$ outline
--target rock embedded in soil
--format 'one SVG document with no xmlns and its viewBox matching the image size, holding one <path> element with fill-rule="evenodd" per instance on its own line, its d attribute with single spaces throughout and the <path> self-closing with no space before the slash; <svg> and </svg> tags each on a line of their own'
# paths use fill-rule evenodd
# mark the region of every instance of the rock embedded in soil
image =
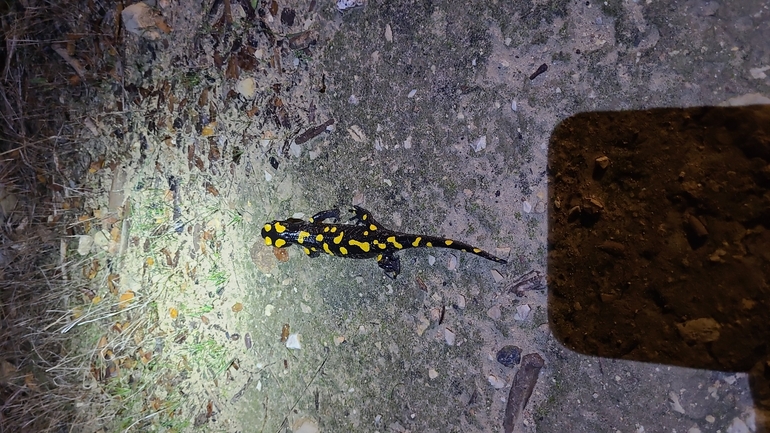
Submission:
<svg viewBox="0 0 770 433">
<path fill-rule="evenodd" d="M 496 359 L 499 363 L 507 367 L 512 368 L 520 362 L 521 358 L 521 349 L 514 345 L 506 345 L 497 352 Z"/>
</svg>

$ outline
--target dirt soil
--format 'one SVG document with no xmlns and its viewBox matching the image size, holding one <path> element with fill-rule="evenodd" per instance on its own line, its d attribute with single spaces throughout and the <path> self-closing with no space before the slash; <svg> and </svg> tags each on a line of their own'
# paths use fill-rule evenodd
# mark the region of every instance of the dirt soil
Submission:
<svg viewBox="0 0 770 433">
<path fill-rule="evenodd" d="M 87 104 L 79 165 L 72 167 L 80 186 L 94 193 L 84 207 L 86 220 L 68 246 L 85 258 L 98 297 L 115 301 L 117 329 L 93 336 L 93 345 L 119 355 L 95 360 L 90 385 L 122 400 L 114 425 L 130 431 L 502 432 L 504 421 L 515 432 L 690 432 L 761 431 L 762 415 L 753 402 L 747 371 L 766 354 L 766 327 L 748 319 L 766 308 L 767 220 L 767 135 L 757 135 L 759 154 L 740 143 L 755 132 L 704 134 L 701 123 L 712 111 L 622 112 L 649 108 L 709 106 L 747 94 L 769 103 L 770 25 L 768 5 L 745 0 L 725 6 L 716 2 L 594 1 L 499 2 L 491 1 L 212 1 L 204 4 L 158 0 L 141 30 L 125 32 L 118 78 L 94 94 L 74 96 L 73 104 Z M 327 256 L 311 259 L 295 248 L 285 257 L 264 244 L 258 232 L 266 222 L 353 204 L 364 206 L 384 225 L 400 231 L 445 236 L 472 244 L 509 261 L 504 266 L 456 251 L 416 249 L 401 253 L 402 274 L 394 281 L 384 276 L 374 260 L 348 260 Z M 746 271 L 722 284 L 745 288 L 726 297 L 701 290 L 694 302 L 710 311 L 692 316 L 683 309 L 694 301 L 675 296 L 688 282 L 712 280 L 733 264 Z M 682 358 L 649 355 L 681 349 L 681 322 L 711 317 L 730 346 L 718 350 L 699 333 Z M 520 367 L 513 352 L 545 363 L 524 386 L 533 392 L 521 411 L 508 407 L 509 389 Z M 551 273 L 551 305 L 546 288 L 548 238 L 562 235 L 553 253 L 586 255 L 587 262 L 564 261 L 567 271 Z M 636 309 L 648 323 L 664 321 L 663 342 L 644 339 Z M 593 160 L 604 154 L 610 161 L 605 173 L 593 173 Z M 650 135 L 662 127 L 681 147 Z M 721 199 L 742 211 L 730 220 Z M 140 349 L 123 353 L 127 334 Z M 559 176 L 549 199 L 548 171 Z M 676 268 L 675 281 L 660 282 L 669 268 Z M 647 249 L 634 236 L 658 242 Z M 89 308 L 79 322 L 98 314 Z M 644 224 L 643 214 L 660 209 Z M 575 222 L 568 211 L 579 204 Z"/>
</svg>

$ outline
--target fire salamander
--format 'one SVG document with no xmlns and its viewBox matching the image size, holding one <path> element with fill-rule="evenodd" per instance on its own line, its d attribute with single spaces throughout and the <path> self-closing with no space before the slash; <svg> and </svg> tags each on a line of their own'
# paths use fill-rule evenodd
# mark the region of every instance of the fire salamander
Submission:
<svg viewBox="0 0 770 433">
<path fill-rule="evenodd" d="M 295 244 L 299 245 L 309 257 L 316 257 L 323 253 L 335 256 L 359 259 L 375 258 L 388 277 L 395 279 L 400 272 L 400 258 L 394 253 L 403 249 L 422 247 L 437 247 L 453 249 L 471 253 L 501 264 L 507 264 L 507 261 L 467 244 L 449 239 L 431 236 L 401 233 L 386 229 L 374 220 L 370 212 L 358 206 L 353 207 L 354 216 L 350 219 L 354 224 L 336 224 L 340 217 L 340 210 L 336 209 L 319 212 L 307 221 L 295 218 L 273 221 L 264 225 L 261 232 L 266 245 L 282 248 Z M 335 223 L 323 222 L 330 219 Z"/>
</svg>

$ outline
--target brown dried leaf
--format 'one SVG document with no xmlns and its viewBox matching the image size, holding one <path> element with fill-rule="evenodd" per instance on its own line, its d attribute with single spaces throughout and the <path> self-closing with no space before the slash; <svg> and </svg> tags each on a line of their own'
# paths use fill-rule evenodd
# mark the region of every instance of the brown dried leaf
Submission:
<svg viewBox="0 0 770 433">
<path fill-rule="evenodd" d="M 227 68 L 225 72 L 225 77 L 228 79 L 237 79 L 240 75 L 240 68 L 239 68 L 236 56 L 232 55 L 228 58 Z"/>
<path fill-rule="evenodd" d="M 283 344 L 286 342 L 290 333 L 290 326 L 288 323 L 284 323 L 282 327 L 281 335 L 280 340 Z"/>
<path fill-rule="evenodd" d="M 156 27 L 165 33 L 168 34 L 172 31 L 171 27 L 166 23 L 162 17 L 156 17 L 155 19 L 155 23 Z"/>
<path fill-rule="evenodd" d="M 232 307 L 232 311 L 237 313 L 238 312 L 242 311 L 243 307 L 242 303 L 238 302 L 239 303 L 235 303 Z"/>
<path fill-rule="evenodd" d="M 206 187 L 207 192 L 216 197 L 220 194 L 219 193 L 217 189 L 212 185 L 210 183 L 206 182 L 204 186 Z"/>
<path fill-rule="evenodd" d="M 90 164 L 88 172 L 92 174 L 95 173 L 103 168 L 105 160 L 104 156 L 102 156 L 96 161 L 94 161 Z"/>
<path fill-rule="evenodd" d="M 120 278 L 119 274 L 116 274 L 112 273 L 108 276 L 107 280 L 108 288 L 111 294 L 115 295 L 119 294 L 118 293 L 117 287 L 120 281 Z"/>
</svg>

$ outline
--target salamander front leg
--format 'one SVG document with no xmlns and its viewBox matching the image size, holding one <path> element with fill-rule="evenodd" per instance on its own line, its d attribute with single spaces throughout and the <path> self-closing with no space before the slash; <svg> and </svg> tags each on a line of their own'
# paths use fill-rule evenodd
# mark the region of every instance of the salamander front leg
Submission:
<svg viewBox="0 0 770 433">
<path fill-rule="evenodd" d="M 392 254 L 385 254 L 378 257 L 378 266 L 384 270 L 386 276 L 392 279 L 396 278 L 400 272 L 400 258 Z"/>
<path fill-rule="evenodd" d="M 350 219 L 350 221 L 354 221 L 357 225 L 361 225 L 374 226 L 371 230 L 375 230 L 379 227 L 379 223 L 376 222 L 369 211 L 359 206 L 354 206 L 351 210 L 354 214 Z"/>
<path fill-rule="evenodd" d="M 339 221 L 340 215 L 340 209 L 330 209 L 332 210 L 327 210 L 319 212 L 312 216 L 309 220 L 312 223 L 320 223 L 327 219 L 331 219 L 335 222 Z"/>
</svg>

